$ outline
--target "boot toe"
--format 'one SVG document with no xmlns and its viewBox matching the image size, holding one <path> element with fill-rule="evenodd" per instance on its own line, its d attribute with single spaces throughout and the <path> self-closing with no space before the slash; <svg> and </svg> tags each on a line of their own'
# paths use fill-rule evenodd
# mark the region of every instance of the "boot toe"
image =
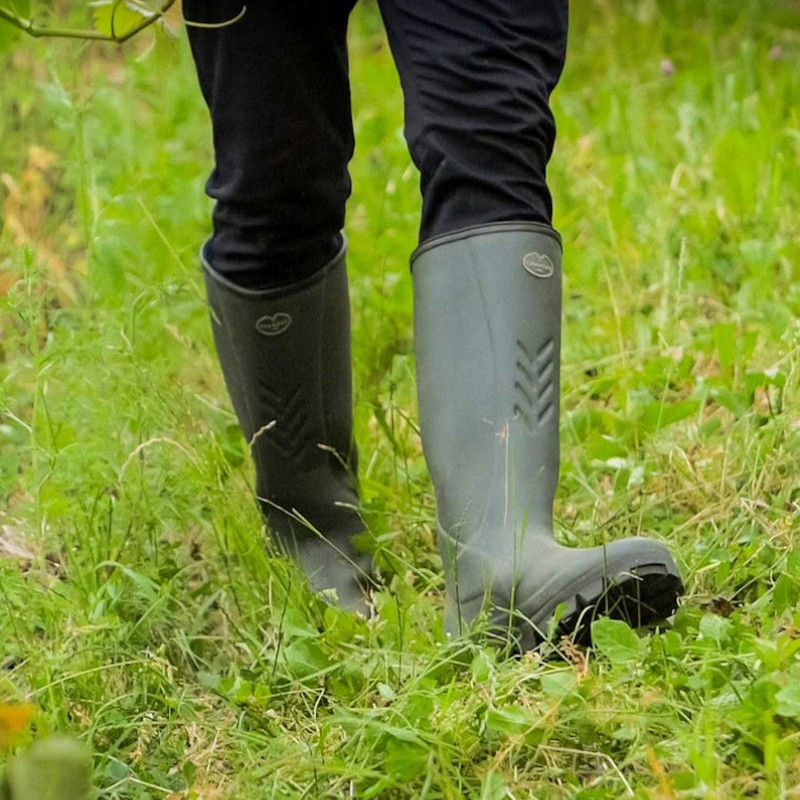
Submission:
<svg viewBox="0 0 800 800">
<path fill-rule="evenodd" d="M 564 561 L 577 565 L 578 569 L 557 571 L 550 582 L 549 596 L 543 599 L 541 591 L 518 606 L 520 644 L 523 651 L 538 646 L 551 631 L 551 622 L 560 606 L 563 611 L 556 630 L 557 636 L 568 636 L 579 644 L 591 645 L 591 623 L 601 615 L 624 621 L 632 627 L 644 627 L 666 619 L 676 611 L 684 587 L 677 568 L 668 550 L 659 543 L 640 536 L 585 550 L 566 549 Z"/>
<path fill-rule="evenodd" d="M 370 556 L 355 552 L 353 548 L 348 546 L 346 550 L 341 550 L 325 539 L 306 541 L 298 555 L 299 564 L 308 577 L 312 590 L 327 600 L 331 601 L 343 609 L 357 613 L 367 618 L 371 615 L 367 600 L 370 582 Z"/>
</svg>

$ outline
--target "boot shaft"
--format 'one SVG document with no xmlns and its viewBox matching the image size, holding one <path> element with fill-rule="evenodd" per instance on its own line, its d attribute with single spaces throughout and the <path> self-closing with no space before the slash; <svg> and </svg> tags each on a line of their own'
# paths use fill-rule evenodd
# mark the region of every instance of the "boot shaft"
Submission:
<svg viewBox="0 0 800 800">
<path fill-rule="evenodd" d="M 501 223 L 436 239 L 419 249 L 414 257 L 415 321 L 420 423 L 426 456 L 437 496 L 441 529 L 463 546 L 507 552 L 515 543 L 504 541 L 531 528 L 552 532 L 552 505 L 558 479 L 559 449 L 559 372 L 561 313 L 561 241 L 551 228 L 533 223 Z M 484 537 L 483 529 L 492 529 L 491 538 Z"/>
<path fill-rule="evenodd" d="M 350 345 L 350 317 L 344 248 L 324 269 L 300 283 L 267 291 L 246 290 L 221 277 L 207 261 L 203 262 L 214 337 L 229 394 L 255 463 L 258 497 L 273 533 L 284 547 L 292 551 L 295 539 L 326 535 L 343 536 L 364 528 L 357 511 L 356 458 L 352 427 L 352 387 Z M 316 532 L 297 519 L 299 514 Z"/>
</svg>

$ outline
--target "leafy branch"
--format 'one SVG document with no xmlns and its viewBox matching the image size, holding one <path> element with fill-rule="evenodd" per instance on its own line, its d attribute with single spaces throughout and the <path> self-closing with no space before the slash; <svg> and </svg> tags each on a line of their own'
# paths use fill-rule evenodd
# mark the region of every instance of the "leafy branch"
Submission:
<svg viewBox="0 0 800 800">
<path fill-rule="evenodd" d="M 76 29 L 38 24 L 31 19 L 23 16 L 12 8 L 0 5 L 0 19 L 5 21 L 34 37 L 55 37 L 124 43 L 163 18 L 175 4 L 177 0 L 163 0 L 160 6 L 153 10 L 142 8 L 140 3 L 123 0 L 112 0 L 111 2 L 99 4 L 105 12 L 95 11 L 96 29 Z M 243 4 L 241 11 L 232 19 L 216 24 L 207 24 L 185 21 L 185 24 L 200 27 L 221 27 L 236 22 L 242 18 L 247 10 Z M 128 23 L 122 32 L 118 31 L 120 18 L 124 18 Z"/>
<path fill-rule="evenodd" d="M 123 43 L 162 18 L 171 7 L 175 4 L 176 0 L 165 0 L 158 9 L 149 14 L 141 15 L 141 20 L 123 33 L 117 33 L 115 27 L 116 17 L 119 9 L 123 4 L 123 0 L 115 0 L 111 9 L 111 25 L 109 33 L 99 30 L 84 30 L 45 26 L 39 26 L 33 20 L 20 16 L 16 11 L 0 6 L 0 17 L 33 37 L 41 37 L 45 36 L 54 37 L 87 39 Z"/>
</svg>

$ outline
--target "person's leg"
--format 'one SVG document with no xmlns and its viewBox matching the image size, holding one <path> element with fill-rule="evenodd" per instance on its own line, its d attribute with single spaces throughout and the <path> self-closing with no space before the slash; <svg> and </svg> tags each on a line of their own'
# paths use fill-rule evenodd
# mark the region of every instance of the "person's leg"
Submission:
<svg viewBox="0 0 800 800">
<path fill-rule="evenodd" d="M 242 19 L 230 25 L 223 24 L 239 15 L 244 0 L 184 0 L 183 9 L 201 88 L 211 114 L 216 164 L 207 183 L 207 193 L 215 200 L 214 233 L 204 252 L 218 272 L 241 286 L 260 289 L 290 283 L 316 271 L 338 254 L 350 182 L 347 169 L 353 146 L 346 35 L 348 15 L 356 0 L 301 0 L 249 3 Z M 199 27 L 190 23 L 205 25 L 223 23 L 221 27 Z"/>
<path fill-rule="evenodd" d="M 566 49 L 568 5 L 565 0 L 379 0 L 404 92 L 406 137 L 413 160 L 420 170 L 423 201 L 420 241 L 470 226 L 512 219 L 550 223 L 553 209 L 546 181 L 546 167 L 555 141 L 555 125 L 548 101 L 563 68 Z"/>
<path fill-rule="evenodd" d="M 493 622 L 526 649 L 541 639 L 559 606 L 564 609 L 562 632 L 582 631 L 594 612 L 608 613 L 642 624 L 671 614 L 682 588 L 675 566 L 664 545 L 636 537 L 595 548 L 569 549 L 554 542 L 552 509 L 559 468 L 559 371 L 561 320 L 561 239 L 551 227 L 551 205 L 544 174 L 556 134 L 548 100 L 563 67 L 567 28 L 567 0 L 380 0 L 405 93 L 408 144 L 421 173 L 423 208 L 419 248 L 414 255 L 415 343 L 422 439 L 437 497 L 440 545 L 446 574 L 449 630 L 455 632 L 472 623 L 484 607 Z"/>
<path fill-rule="evenodd" d="M 366 561 L 351 541 L 365 527 L 357 511 L 356 454 L 352 439 L 352 403 L 349 306 L 344 246 L 340 236 L 349 184 L 347 165 L 353 146 L 347 67 L 346 26 L 352 0 L 295 0 L 276 3 L 252 3 L 241 21 L 215 28 L 188 27 L 201 86 L 211 112 L 216 164 L 206 188 L 215 201 L 214 232 L 202 255 L 215 341 L 228 391 L 256 464 L 257 494 L 274 539 L 303 566 L 316 590 L 335 589 L 343 606 L 363 608 L 361 586 Z M 239 0 L 184 0 L 184 13 L 189 23 L 223 23 L 240 12 Z"/>
</svg>

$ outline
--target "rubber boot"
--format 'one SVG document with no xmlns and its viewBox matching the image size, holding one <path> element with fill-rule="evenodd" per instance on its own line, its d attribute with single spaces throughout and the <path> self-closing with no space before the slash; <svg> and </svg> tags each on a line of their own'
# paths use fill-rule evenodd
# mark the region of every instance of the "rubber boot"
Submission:
<svg viewBox="0 0 800 800">
<path fill-rule="evenodd" d="M 449 633 L 463 633 L 487 605 L 491 627 L 524 651 L 540 644 L 557 610 L 563 611 L 559 633 L 576 635 L 585 642 L 590 620 L 598 612 L 621 618 L 638 627 L 671 615 L 683 588 L 673 560 L 664 545 L 638 536 L 586 549 L 564 547 L 554 540 L 553 504 L 559 473 L 559 374 L 561 314 L 561 241 L 552 228 L 534 223 L 496 223 L 436 238 L 421 246 L 412 258 L 415 306 L 414 323 L 420 421 L 423 445 L 437 499 L 439 541 L 446 577 L 446 622 Z"/>
<path fill-rule="evenodd" d="M 218 273 L 202 258 L 215 342 L 229 394 L 255 463 L 257 496 L 275 542 L 302 567 L 315 591 L 335 590 L 340 604 L 348 609 L 366 612 L 363 589 L 370 559 L 353 545 L 353 537 L 366 529 L 358 512 L 357 455 L 353 440 L 349 302 L 344 245 L 336 257 L 320 271 L 299 283 L 263 292 L 238 287 Z"/>
</svg>

